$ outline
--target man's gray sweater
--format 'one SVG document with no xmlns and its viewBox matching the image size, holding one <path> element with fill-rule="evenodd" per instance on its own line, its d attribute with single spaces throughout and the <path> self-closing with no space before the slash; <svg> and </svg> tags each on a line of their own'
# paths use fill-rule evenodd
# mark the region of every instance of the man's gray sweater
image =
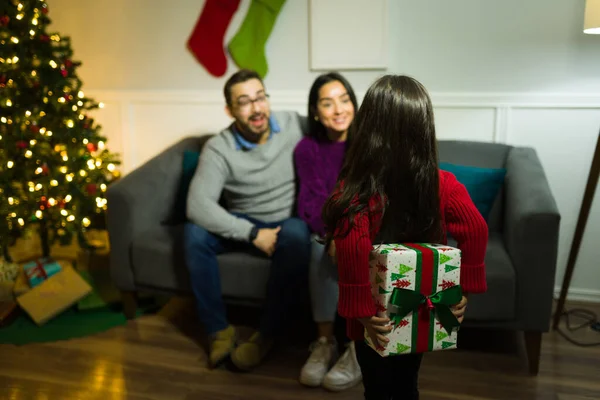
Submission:
<svg viewBox="0 0 600 400">
<path fill-rule="evenodd" d="M 294 112 L 271 112 L 281 130 L 277 133 L 273 133 L 267 142 L 250 149 L 240 148 L 231 126 L 208 140 L 201 152 L 197 169 L 190 185 L 187 201 L 187 218 L 212 233 L 225 238 L 241 241 L 248 241 L 253 224 L 245 219 L 232 215 L 232 213 L 239 213 L 264 222 L 274 222 L 281 221 L 293 215 L 296 193 L 295 172 L 293 160 L 293 150 L 303 135 L 304 119 Z M 218 203 L 222 195 L 225 201 L 226 210 Z"/>
</svg>

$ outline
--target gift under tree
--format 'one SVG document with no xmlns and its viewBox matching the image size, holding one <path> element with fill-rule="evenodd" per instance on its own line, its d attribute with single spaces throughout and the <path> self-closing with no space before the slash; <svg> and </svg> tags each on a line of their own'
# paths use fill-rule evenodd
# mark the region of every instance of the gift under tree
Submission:
<svg viewBox="0 0 600 400">
<path fill-rule="evenodd" d="M 42 0 L 0 1 L 0 199 L 0 244 L 4 250 L 29 228 L 38 227 L 42 238 L 43 255 L 48 256 L 50 244 L 56 240 L 70 244 L 73 234 L 81 235 L 106 209 L 105 192 L 109 183 L 117 176 L 118 157 L 105 148 L 106 138 L 101 135 L 100 128 L 87 113 L 103 105 L 84 95 L 81 81 L 75 72 L 81 63 L 74 60 L 69 38 L 49 30 L 48 4 Z"/>
</svg>

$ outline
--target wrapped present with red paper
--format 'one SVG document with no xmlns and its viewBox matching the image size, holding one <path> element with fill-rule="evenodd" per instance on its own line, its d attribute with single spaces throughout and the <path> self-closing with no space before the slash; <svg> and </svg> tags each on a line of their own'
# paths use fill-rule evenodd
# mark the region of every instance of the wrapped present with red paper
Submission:
<svg viewBox="0 0 600 400">
<path fill-rule="evenodd" d="M 58 262 L 51 258 L 39 258 L 35 260 L 24 264 L 23 269 L 29 283 L 30 287 L 34 287 L 38 285 L 48 279 L 48 278 L 61 271 L 61 266 Z"/>
<path fill-rule="evenodd" d="M 461 250 L 449 246 L 430 244 L 403 243 L 379 245 L 374 246 L 370 256 L 370 277 L 372 284 L 372 294 L 376 304 L 378 316 L 383 317 L 387 316 L 393 325 L 393 329 L 386 337 L 390 340 L 384 348 L 376 348 L 365 330 L 365 341 L 382 356 L 386 356 L 454 349 L 457 343 L 457 334 L 460 324 L 451 311 L 451 307 L 461 301 L 462 295 L 460 284 Z"/>
</svg>

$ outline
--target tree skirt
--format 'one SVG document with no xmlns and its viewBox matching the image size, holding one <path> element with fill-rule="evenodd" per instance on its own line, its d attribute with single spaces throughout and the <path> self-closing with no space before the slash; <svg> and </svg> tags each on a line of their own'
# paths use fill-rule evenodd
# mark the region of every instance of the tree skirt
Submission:
<svg viewBox="0 0 600 400">
<path fill-rule="evenodd" d="M 37 342 L 48 342 L 82 337 L 102 332 L 118 326 L 124 325 L 127 321 L 119 305 L 87 310 L 77 310 L 75 306 L 70 308 L 41 326 L 37 326 L 24 311 L 9 325 L 0 329 L 0 344 L 13 344 L 20 345 Z M 142 304 L 138 312 L 138 316 L 150 313 L 157 309 L 157 305 L 152 300 L 151 304 Z"/>
</svg>

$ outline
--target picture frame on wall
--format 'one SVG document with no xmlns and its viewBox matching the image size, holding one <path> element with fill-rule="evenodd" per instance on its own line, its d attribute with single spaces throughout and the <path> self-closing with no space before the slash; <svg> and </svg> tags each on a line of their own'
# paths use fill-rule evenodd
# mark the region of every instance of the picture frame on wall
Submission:
<svg viewBox="0 0 600 400">
<path fill-rule="evenodd" d="M 309 59 L 310 69 L 315 71 L 324 70 L 384 70 L 388 68 L 388 0 L 309 0 Z"/>
</svg>

